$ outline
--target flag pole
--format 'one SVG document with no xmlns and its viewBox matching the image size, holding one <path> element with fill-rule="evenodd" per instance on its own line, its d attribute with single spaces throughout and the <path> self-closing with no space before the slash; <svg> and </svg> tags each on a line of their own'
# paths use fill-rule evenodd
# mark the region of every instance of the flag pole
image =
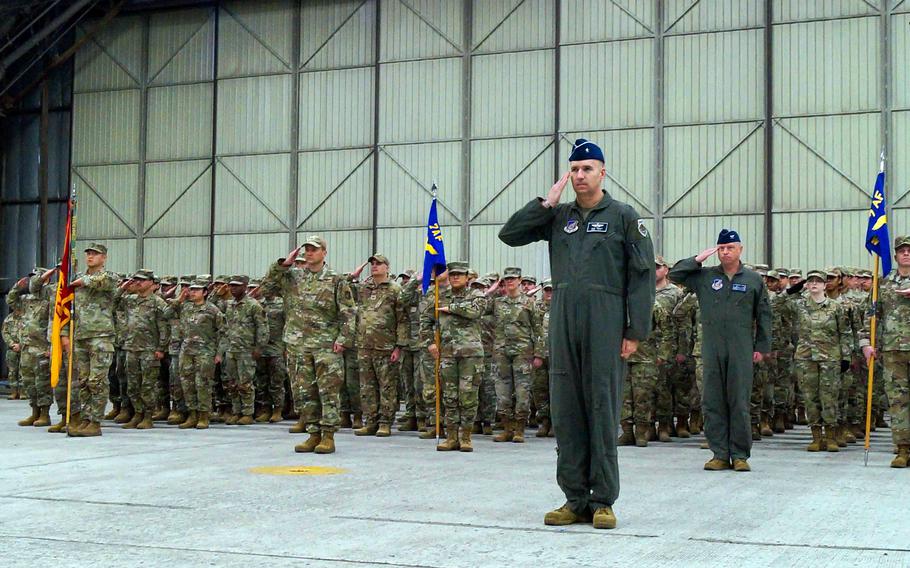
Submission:
<svg viewBox="0 0 910 568">
<path fill-rule="evenodd" d="M 437 356 L 435 359 L 434 368 L 435 394 L 435 429 L 437 446 L 440 442 L 441 420 L 441 396 L 440 373 L 441 351 L 441 332 L 439 320 L 439 281 L 435 265 L 432 271 L 435 280 L 434 287 L 434 310 L 435 318 L 434 341 L 436 346 Z M 438 187 L 434 179 L 431 189 L 433 200 L 437 200 Z"/>
<path fill-rule="evenodd" d="M 876 338 L 878 290 L 879 255 L 874 255 L 873 270 L 872 297 L 872 307 L 870 341 L 870 345 L 873 351 L 873 355 L 867 361 L 868 370 L 867 381 L 866 414 L 864 452 L 864 466 L 868 466 L 868 460 L 870 448 L 870 437 L 872 413 L 873 384 L 874 378 Z"/>
<path fill-rule="evenodd" d="M 70 304 L 69 333 L 69 347 L 67 355 L 67 385 L 66 408 L 66 421 L 68 433 L 72 427 L 71 421 L 72 388 L 73 366 L 74 340 L 75 316 L 75 293 Z M 68 276 L 73 274 L 72 269 L 75 263 L 75 258 L 73 254 L 75 246 L 76 222 L 76 187 L 74 182 L 72 190 L 71 201 L 72 213 L 70 227 L 70 248 L 69 261 L 70 265 L 67 271 Z"/>
</svg>

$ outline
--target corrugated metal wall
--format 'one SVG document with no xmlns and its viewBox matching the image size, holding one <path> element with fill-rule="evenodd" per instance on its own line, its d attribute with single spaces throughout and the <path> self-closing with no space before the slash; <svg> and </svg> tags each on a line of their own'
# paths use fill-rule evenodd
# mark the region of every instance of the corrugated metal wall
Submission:
<svg viewBox="0 0 910 568">
<path fill-rule="evenodd" d="M 735 227 L 745 236 L 748 261 L 803 267 L 867 263 L 861 244 L 865 212 L 881 146 L 889 149 L 893 233 L 907 230 L 901 212 L 910 205 L 910 162 L 899 153 L 910 149 L 910 97 L 907 93 L 910 3 L 891 0 L 805 2 L 784 0 L 378 0 L 224 2 L 218 8 L 144 14 L 119 19 L 79 55 L 76 69 L 73 172 L 82 196 L 79 239 L 101 239 L 112 247 L 111 267 L 128 271 L 142 263 L 163 272 L 262 272 L 268 264 L 309 233 L 328 237 L 330 263 L 343 272 L 354 268 L 375 249 L 390 255 L 395 270 L 419 266 L 431 185 L 436 181 L 448 257 L 467 258 L 482 272 L 515 264 L 544 277 L 548 272 L 545 245 L 510 249 L 495 239 L 499 227 L 516 208 L 546 191 L 565 167 L 571 141 L 583 135 L 606 148 L 607 190 L 636 207 L 652 228 L 660 252 L 674 260 L 708 247 L 721 227 Z"/>
</svg>

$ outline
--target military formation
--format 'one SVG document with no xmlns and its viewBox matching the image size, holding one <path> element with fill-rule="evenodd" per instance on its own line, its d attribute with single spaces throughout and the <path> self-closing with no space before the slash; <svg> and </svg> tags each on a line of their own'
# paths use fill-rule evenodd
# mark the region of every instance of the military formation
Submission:
<svg viewBox="0 0 910 568">
<path fill-rule="evenodd" d="M 527 429 L 535 427 L 538 438 L 555 435 L 549 412 L 549 307 L 554 287 L 513 267 L 481 276 L 465 262 L 454 262 L 422 292 L 422 276 L 411 270 L 393 274 L 389 258 L 377 253 L 351 273 L 335 273 L 326 262 L 328 243 L 316 235 L 276 263 L 259 280 L 243 275 L 158 276 L 146 268 L 126 277 L 106 270 L 107 248 L 94 243 L 85 250 L 86 271 L 75 276 L 74 384 L 66 423 L 66 368 L 56 389 L 51 389 L 49 356 L 56 269 L 37 268 L 16 283 L 6 297 L 10 312 L 2 325 L 12 398 L 28 399 L 32 412 L 19 425 L 45 427 L 77 437 L 99 436 L 103 421 L 126 429 L 147 430 L 162 422 L 188 429 L 295 420 L 290 432 L 309 434 L 297 452 L 332 453 L 338 429 L 352 429 L 355 435 L 385 437 L 397 432 L 418 431 L 421 439 L 443 438 L 438 451 L 473 451 L 472 435 L 491 436 L 495 442 L 524 443 Z M 810 427 L 809 451 L 836 452 L 864 437 L 867 361 L 875 355 L 872 428 L 888 428 L 884 411 L 889 410 L 895 447 L 894 467 L 905 467 L 910 459 L 910 425 L 907 374 L 910 347 L 910 236 L 895 239 L 896 270 L 881 282 L 877 350 L 871 352 L 871 272 L 847 267 L 808 271 L 747 265 L 764 279 L 772 315 L 771 351 L 755 365 L 750 404 L 751 436 L 755 442 L 804 424 Z M 669 264 L 657 255 L 651 333 L 629 358 L 623 389 L 618 444 L 641 447 L 699 434 L 702 430 L 703 371 L 700 308 L 694 292 L 668 279 Z M 56 403 L 60 420 L 52 421 L 49 410 Z M 69 329 L 63 329 L 64 346 L 69 349 Z M 438 371 L 441 404 L 436 408 Z"/>
</svg>

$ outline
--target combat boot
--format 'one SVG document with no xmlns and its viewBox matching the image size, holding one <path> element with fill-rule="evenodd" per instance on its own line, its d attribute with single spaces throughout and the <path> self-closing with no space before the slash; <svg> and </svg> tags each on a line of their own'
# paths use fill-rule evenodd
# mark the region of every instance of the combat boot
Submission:
<svg viewBox="0 0 910 568">
<path fill-rule="evenodd" d="M 853 433 L 849 426 L 844 425 L 840 427 L 840 431 L 842 432 L 844 439 L 847 444 L 855 444 L 857 440 L 856 436 Z"/>
<path fill-rule="evenodd" d="M 273 409 L 271 414 L 268 420 L 269 423 L 280 423 L 283 419 L 281 408 L 276 405 Z"/>
<path fill-rule="evenodd" d="M 134 414 L 131 404 L 121 406 L 120 413 L 114 418 L 114 422 L 118 424 L 124 424 L 129 422 L 132 418 Z"/>
<path fill-rule="evenodd" d="M 526 421 L 515 421 L 514 424 L 512 442 L 515 443 L 525 443 L 525 437 Z"/>
<path fill-rule="evenodd" d="M 187 417 L 185 413 L 175 409 L 169 415 L 167 420 L 167 424 L 172 425 L 177 425 L 181 424 L 186 421 Z"/>
<path fill-rule="evenodd" d="M 473 449 L 471 436 L 473 432 L 465 428 L 461 430 L 461 434 L 459 442 L 459 450 L 462 452 L 472 452 Z"/>
<path fill-rule="evenodd" d="M 389 437 L 391 434 L 391 429 L 389 424 L 380 424 L 376 430 L 375 437 Z"/>
<path fill-rule="evenodd" d="M 513 422 L 509 420 L 503 420 L 503 431 L 493 437 L 493 442 L 509 442 L 513 440 L 514 435 L 513 426 Z"/>
<path fill-rule="evenodd" d="M 859 424 L 851 424 L 850 427 L 853 434 L 856 439 L 865 439 L 865 431 L 863 427 Z"/>
<path fill-rule="evenodd" d="M 45 427 L 51 425 L 51 420 L 49 416 L 49 406 L 43 406 L 39 408 L 39 415 L 38 419 L 34 421 L 33 426 L 36 427 Z"/>
<path fill-rule="evenodd" d="M 448 434 L 445 441 L 435 447 L 437 451 L 452 451 L 459 450 L 458 427 L 453 424 L 447 424 Z"/>
<path fill-rule="evenodd" d="M 65 433 L 67 430 L 68 420 L 67 422 L 65 414 L 60 416 L 60 421 L 56 424 L 48 428 L 48 433 Z M 70 417 L 70 421 L 78 424 L 79 420 L 79 413 L 72 413 Z"/>
<path fill-rule="evenodd" d="M 20 426 L 31 426 L 39 419 L 40 413 L 38 407 L 33 405 L 31 408 L 31 412 L 30 416 L 16 423 Z"/>
<path fill-rule="evenodd" d="M 785 416 L 783 412 L 777 412 L 774 417 L 774 420 L 772 429 L 774 433 L 783 433 L 786 431 Z"/>
<path fill-rule="evenodd" d="M 155 412 L 151 414 L 150 420 L 154 421 L 165 421 L 169 415 L 169 408 L 163 406 L 159 406 L 161 407 L 156 408 Z"/>
<path fill-rule="evenodd" d="M 418 435 L 419 439 L 435 439 L 436 437 L 435 424 L 428 424 L 426 430 Z M 445 426 L 441 424 L 440 427 L 440 437 L 446 436 L 446 431 Z"/>
<path fill-rule="evenodd" d="M 483 425 L 483 435 L 490 436 L 493 434 L 493 429 L 492 424 L 488 422 L 484 422 Z"/>
<path fill-rule="evenodd" d="M 731 463 L 727 460 L 723 460 L 715 457 L 704 464 L 704 470 L 709 471 L 717 471 L 728 470 L 732 468 Z"/>
<path fill-rule="evenodd" d="M 417 421 L 416 417 L 409 417 L 397 427 L 397 430 L 401 432 L 406 432 L 417 431 Z"/>
<path fill-rule="evenodd" d="M 352 422 L 351 413 L 347 412 L 342 412 L 340 418 L 340 422 L 339 427 L 345 429 L 352 428 Z"/>
<path fill-rule="evenodd" d="M 770 418 L 768 414 L 763 412 L 761 413 L 760 428 L 760 433 L 762 437 L 773 437 L 774 433 L 770 425 Z"/>
<path fill-rule="evenodd" d="M 660 442 L 671 442 L 670 427 L 669 421 L 665 420 L 661 420 L 659 423 L 658 438 Z"/>
<path fill-rule="evenodd" d="M 318 433 L 312 433 L 304 442 L 296 445 L 294 449 L 298 453 L 310 453 L 314 452 L 315 448 L 322 442 L 322 436 Z"/>
<path fill-rule="evenodd" d="M 701 411 L 693 411 L 690 418 L 689 423 L 689 428 L 690 434 L 695 435 L 701 433 L 703 426 L 703 417 Z"/>
<path fill-rule="evenodd" d="M 906 444 L 900 444 L 898 447 L 898 455 L 891 461 L 890 467 L 895 468 L 906 468 L 908 465 L 908 461 L 910 461 L 910 445 Z"/>
<path fill-rule="evenodd" d="M 303 418 L 302 417 L 298 419 L 297 423 L 289 428 L 289 433 L 296 434 L 302 433 L 306 432 L 306 426 Z"/>
<path fill-rule="evenodd" d="M 751 430 L 752 440 L 755 441 L 761 441 L 762 437 L 761 432 L 759 425 L 760 424 L 753 424 Z"/>
<path fill-rule="evenodd" d="M 188 416 L 185 421 L 179 424 L 178 429 L 186 429 L 195 428 L 198 424 L 198 416 L 196 411 L 190 410 Z"/>
<path fill-rule="evenodd" d="M 321 437 L 322 439 L 320 443 L 315 448 L 315 453 L 320 454 L 330 454 L 335 452 L 336 448 L 334 440 L 334 432 L 330 431 L 322 431 Z"/>
<path fill-rule="evenodd" d="M 129 422 L 122 425 L 122 429 L 136 429 L 138 425 L 143 419 L 144 412 L 135 412 Z"/>
<path fill-rule="evenodd" d="M 598 508 L 594 512 L 592 521 L 594 529 L 615 529 L 617 522 L 615 515 L 611 507 Z"/>
<path fill-rule="evenodd" d="M 812 438 L 812 442 L 808 445 L 807 450 L 809 452 L 818 452 L 823 450 L 822 445 L 822 430 L 821 426 L 812 426 L 811 429 Z"/>
<path fill-rule="evenodd" d="M 215 407 L 215 410 L 214 414 L 210 415 L 210 423 L 224 423 L 225 419 L 224 413 L 221 408 Z"/>
<path fill-rule="evenodd" d="M 425 417 L 421 418 L 417 418 L 417 432 L 421 432 L 425 431 L 427 426 L 426 419 Z"/>
<path fill-rule="evenodd" d="M 375 436 L 379 428 L 378 424 L 373 424 L 367 423 L 367 424 L 353 432 L 357 436 Z"/>
<path fill-rule="evenodd" d="M 81 420 L 77 418 L 75 413 L 71 418 L 70 422 L 67 426 L 67 435 L 70 437 L 77 437 L 79 431 L 83 428 L 88 425 L 89 421 L 84 419 Z"/>
<path fill-rule="evenodd" d="M 137 424 L 136 429 L 150 429 L 154 427 L 154 420 L 153 417 L 155 416 L 148 412 L 143 413 L 143 419 Z"/>
<path fill-rule="evenodd" d="M 837 443 L 838 447 L 846 447 L 847 442 L 844 436 L 844 428 L 838 424 L 834 429 L 835 439 Z"/>
<path fill-rule="evenodd" d="M 591 522 L 591 517 L 587 512 L 579 513 L 575 513 L 570 507 L 568 502 L 558 509 L 551 511 L 546 514 L 544 519 L 545 525 L 552 526 L 564 526 L 579 523 L 584 523 Z"/>
<path fill-rule="evenodd" d="M 551 427 L 550 419 L 547 417 L 542 417 L 540 421 L 540 425 L 534 437 L 543 438 L 547 437 Z"/>
<path fill-rule="evenodd" d="M 231 415 L 226 415 L 224 424 L 231 426 L 236 425 L 238 421 L 241 417 L 239 414 L 229 414 Z"/>
<path fill-rule="evenodd" d="M 733 470 L 736 472 L 750 472 L 751 468 L 746 459 L 733 459 Z"/>
<path fill-rule="evenodd" d="M 16 400 L 17 389 L 11 389 L 7 397 L 7 400 Z"/>
<path fill-rule="evenodd" d="M 200 411 L 198 414 L 198 418 L 196 426 L 196 429 L 209 429 L 209 413 Z"/>
<path fill-rule="evenodd" d="M 647 439 L 649 442 L 658 440 L 657 432 L 655 428 L 654 423 L 649 423 L 647 430 Z"/>
<path fill-rule="evenodd" d="M 353 417 L 352 424 L 352 428 L 356 430 L 356 429 L 360 429 L 364 426 L 362 418 L 362 412 L 355 412 Z"/>
<path fill-rule="evenodd" d="M 686 415 L 681 415 L 677 417 L 676 429 L 678 437 L 684 439 L 692 437 L 689 430 L 688 420 Z"/>
<path fill-rule="evenodd" d="M 796 421 L 795 421 L 797 425 L 807 425 L 808 423 L 805 407 L 799 406 L 796 411 Z"/>
<path fill-rule="evenodd" d="M 121 410 L 121 403 L 113 403 L 112 409 L 104 416 L 103 420 L 114 420 L 119 414 Z"/>
<path fill-rule="evenodd" d="M 78 432 L 74 435 L 77 437 L 92 437 L 101 436 L 102 434 L 100 422 L 90 421 L 86 426 L 78 430 Z"/>
<path fill-rule="evenodd" d="M 638 447 L 647 447 L 648 443 L 648 434 L 649 426 L 646 424 L 639 424 L 637 422 L 634 426 L 634 435 L 635 445 Z"/>
<path fill-rule="evenodd" d="M 623 420 L 621 423 L 622 434 L 617 438 L 617 446 L 630 446 L 635 445 L 635 437 L 633 431 L 633 423 L 628 420 Z"/>
<path fill-rule="evenodd" d="M 237 420 L 236 424 L 242 426 L 251 425 L 255 422 L 252 415 L 243 415 Z"/>
<path fill-rule="evenodd" d="M 834 426 L 827 425 L 824 427 L 826 448 L 828 452 L 839 452 L 839 446 L 837 442 L 836 435 L 836 427 Z"/>
<path fill-rule="evenodd" d="M 258 414 L 256 414 L 254 421 L 257 423 L 263 423 L 268 422 L 271 416 L 271 409 L 269 405 L 261 405 Z"/>
</svg>

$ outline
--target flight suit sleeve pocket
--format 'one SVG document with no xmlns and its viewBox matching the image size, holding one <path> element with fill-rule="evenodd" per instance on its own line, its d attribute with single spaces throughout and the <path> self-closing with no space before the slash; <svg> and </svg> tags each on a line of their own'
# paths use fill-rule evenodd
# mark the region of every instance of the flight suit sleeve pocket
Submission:
<svg viewBox="0 0 910 568">
<path fill-rule="evenodd" d="M 654 260 L 648 249 L 649 247 L 642 246 L 642 241 L 629 243 L 626 246 L 629 259 L 629 265 L 633 270 L 640 271 L 647 271 L 654 264 Z"/>
</svg>

